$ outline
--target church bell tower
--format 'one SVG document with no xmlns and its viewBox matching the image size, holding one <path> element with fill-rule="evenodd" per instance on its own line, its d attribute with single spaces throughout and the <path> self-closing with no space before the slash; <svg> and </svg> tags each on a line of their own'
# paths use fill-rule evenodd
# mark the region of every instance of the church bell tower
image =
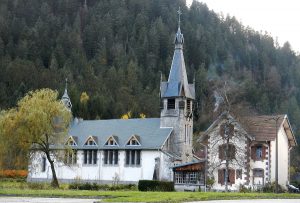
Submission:
<svg viewBox="0 0 300 203">
<path fill-rule="evenodd" d="M 189 84 L 188 82 L 185 64 L 184 60 L 183 51 L 184 38 L 180 28 L 180 18 L 181 12 L 179 7 L 178 15 L 179 17 L 178 29 L 174 39 L 175 47 L 172 63 L 169 75 L 168 81 L 161 81 L 160 87 L 161 109 L 161 121 L 160 123 L 161 127 L 173 127 L 173 132 L 170 138 L 171 149 L 170 150 L 181 158 L 181 162 L 187 162 L 192 161 L 193 157 L 192 152 L 193 142 L 192 144 L 193 136 L 193 103 L 195 99 L 195 84 Z"/>
</svg>

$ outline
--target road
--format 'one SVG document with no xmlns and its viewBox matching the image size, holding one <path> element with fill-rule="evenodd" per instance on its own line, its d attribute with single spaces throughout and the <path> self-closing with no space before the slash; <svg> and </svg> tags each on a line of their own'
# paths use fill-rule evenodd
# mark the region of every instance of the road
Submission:
<svg viewBox="0 0 300 203">
<path fill-rule="evenodd" d="M 188 202 L 191 203 L 300 203 L 300 199 L 258 199 L 254 200 L 255 199 L 251 200 L 222 200 L 206 201 L 202 201 Z"/>
<path fill-rule="evenodd" d="M 0 197 L 0 202 L 3 203 L 93 203 L 100 202 L 100 199 L 84 199 L 66 198 L 45 198 L 27 197 Z"/>
<path fill-rule="evenodd" d="M 0 197 L 0 203 L 98 203 L 102 200 L 98 199 L 85 199 L 65 198 L 46 198 L 26 197 Z M 201 201 L 187 202 L 190 203 L 300 203 L 300 199 L 266 199 L 268 200 L 263 199 L 259 199 L 257 200 L 225 200 L 205 201 Z"/>
</svg>

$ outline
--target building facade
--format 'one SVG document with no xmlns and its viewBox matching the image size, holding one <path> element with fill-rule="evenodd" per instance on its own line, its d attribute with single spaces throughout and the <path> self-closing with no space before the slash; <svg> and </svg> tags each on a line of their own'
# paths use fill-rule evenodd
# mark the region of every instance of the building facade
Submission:
<svg viewBox="0 0 300 203">
<path fill-rule="evenodd" d="M 78 180 L 105 183 L 117 182 L 124 183 L 136 183 L 139 179 L 158 180 L 173 180 L 173 175 L 172 166 L 194 160 L 192 151 L 193 119 L 193 104 L 195 97 L 195 89 L 194 84 L 189 84 L 188 82 L 184 59 L 183 50 L 184 39 L 179 26 L 175 38 L 175 48 L 168 81 L 161 81 L 161 88 L 160 92 L 161 98 L 161 118 L 132 119 L 124 120 L 120 119 L 104 120 L 84 120 L 75 118 L 69 130 L 68 135 L 61 144 L 53 147 L 53 156 L 55 160 L 55 168 L 59 181 L 70 182 Z M 50 181 L 52 178 L 51 168 L 44 154 L 37 150 L 33 150 L 29 167 L 28 181 Z M 71 112 L 72 105 L 66 88 L 61 100 Z"/>
<path fill-rule="evenodd" d="M 254 189 L 258 189 L 269 183 L 275 182 L 276 178 L 276 141 L 278 141 L 279 150 L 278 151 L 278 178 L 278 182 L 284 189 L 289 182 L 289 166 L 290 152 L 291 148 L 297 144 L 288 119 L 287 115 L 271 116 L 255 116 L 244 118 L 238 121 L 226 111 L 209 127 L 205 133 L 198 141 L 207 144 L 207 163 L 208 177 L 215 180 L 212 189 L 217 190 L 225 190 L 226 184 L 229 190 L 239 190 L 241 185 Z"/>
</svg>

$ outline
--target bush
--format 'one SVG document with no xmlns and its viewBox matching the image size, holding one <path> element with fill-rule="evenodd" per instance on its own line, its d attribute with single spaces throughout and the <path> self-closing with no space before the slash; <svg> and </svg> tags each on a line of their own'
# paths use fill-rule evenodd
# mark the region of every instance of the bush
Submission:
<svg viewBox="0 0 300 203">
<path fill-rule="evenodd" d="M 175 191 L 174 187 L 174 183 L 172 182 L 163 181 L 149 180 L 140 180 L 138 183 L 138 190 L 141 191 Z"/>
<path fill-rule="evenodd" d="M 266 184 L 262 187 L 262 191 L 267 193 L 271 193 L 275 192 L 275 182 L 270 183 L 272 184 L 268 183 Z M 285 191 L 281 185 L 278 185 L 278 192 L 281 193 L 285 192 Z"/>
<path fill-rule="evenodd" d="M 247 188 L 246 186 L 242 185 L 240 185 L 239 190 L 240 193 L 247 193 L 252 192 L 251 187 Z"/>
<path fill-rule="evenodd" d="M 24 170 L 0 170 L 0 178 L 26 178 L 28 174 L 28 171 Z"/>
<path fill-rule="evenodd" d="M 29 184 L 28 182 L 28 186 L 30 189 L 39 190 L 43 189 L 47 189 L 51 188 L 50 184 L 44 183 L 30 182 Z"/>
<path fill-rule="evenodd" d="M 84 190 L 103 190 L 107 191 L 108 190 L 112 191 L 121 190 L 136 190 L 136 185 L 132 184 L 128 184 L 112 185 L 104 184 L 88 183 L 90 182 L 83 183 L 76 182 L 69 184 L 69 189 Z"/>
</svg>

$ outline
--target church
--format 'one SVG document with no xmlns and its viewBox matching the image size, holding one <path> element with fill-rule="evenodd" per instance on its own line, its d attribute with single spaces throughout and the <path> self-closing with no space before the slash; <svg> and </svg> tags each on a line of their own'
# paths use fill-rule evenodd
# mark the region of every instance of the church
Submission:
<svg viewBox="0 0 300 203">
<path fill-rule="evenodd" d="M 195 99 L 195 82 L 189 84 L 188 82 L 183 52 L 184 37 L 180 29 L 180 19 L 179 26 L 174 40 L 175 46 L 173 58 L 168 81 L 161 81 L 160 87 L 161 111 L 160 118 L 122 119 L 100 120 L 84 120 L 75 118 L 72 123 L 69 130 L 67 139 L 63 143 L 66 147 L 70 148 L 72 153 L 66 152 L 64 159 L 55 159 L 55 165 L 56 173 L 60 182 L 70 182 L 78 180 L 101 183 L 137 183 L 140 179 L 149 180 L 167 180 L 172 181 L 174 177 L 173 172 L 173 166 L 188 163 L 192 163 L 197 160 L 192 151 L 193 141 L 193 103 Z M 29 168 L 28 181 L 51 181 L 52 175 L 50 166 L 44 154 L 35 151 L 32 156 Z M 71 111 L 72 105 L 66 88 L 62 100 L 66 106 Z"/>
</svg>

